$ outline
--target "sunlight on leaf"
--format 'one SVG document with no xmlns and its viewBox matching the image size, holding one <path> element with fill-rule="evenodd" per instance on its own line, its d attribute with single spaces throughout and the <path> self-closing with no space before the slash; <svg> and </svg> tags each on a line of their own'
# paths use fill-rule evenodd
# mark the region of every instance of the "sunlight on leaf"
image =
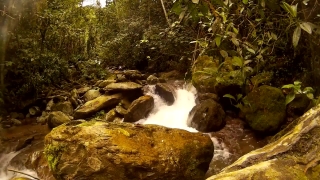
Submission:
<svg viewBox="0 0 320 180">
<path fill-rule="evenodd" d="M 230 94 L 225 94 L 223 97 L 229 98 L 235 100 L 236 102 L 236 98 Z"/>
<path fill-rule="evenodd" d="M 311 25 L 307 22 L 303 22 L 299 24 L 301 28 L 305 31 L 310 34 L 312 34 L 312 29 Z"/>
<path fill-rule="evenodd" d="M 286 97 L 285 105 L 286 103 L 286 105 L 293 101 L 295 97 L 295 94 L 292 90 Z"/>
<path fill-rule="evenodd" d="M 299 25 L 294 31 L 292 41 L 294 47 L 296 47 L 298 44 L 300 37 L 301 33 L 301 29 Z"/>
</svg>

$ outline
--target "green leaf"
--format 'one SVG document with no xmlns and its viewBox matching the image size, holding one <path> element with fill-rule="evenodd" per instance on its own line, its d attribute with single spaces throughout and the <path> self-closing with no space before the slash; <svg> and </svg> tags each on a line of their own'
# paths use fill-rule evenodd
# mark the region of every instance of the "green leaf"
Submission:
<svg viewBox="0 0 320 180">
<path fill-rule="evenodd" d="M 307 87 L 305 88 L 304 89 L 302 93 L 304 94 L 309 93 L 314 93 L 314 89 L 311 87 Z"/>
<path fill-rule="evenodd" d="M 233 56 L 232 63 L 235 67 L 236 66 L 242 67 L 243 66 L 243 62 L 242 58 L 241 58 L 237 56 Z"/>
<path fill-rule="evenodd" d="M 248 0 L 242 0 L 243 4 L 248 4 Z"/>
<path fill-rule="evenodd" d="M 198 4 L 199 2 L 199 0 L 192 0 L 193 3 Z"/>
<path fill-rule="evenodd" d="M 215 38 L 215 42 L 218 47 L 220 46 L 222 37 L 220 36 L 216 36 Z"/>
<path fill-rule="evenodd" d="M 223 58 L 224 58 L 228 57 L 228 53 L 226 51 L 222 50 L 220 50 L 220 53 Z"/>
<path fill-rule="evenodd" d="M 289 89 L 294 88 L 294 85 L 292 84 L 288 84 L 281 87 L 283 89 Z"/>
<path fill-rule="evenodd" d="M 234 45 L 239 46 L 239 40 L 238 42 L 237 38 L 233 38 L 235 37 L 231 38 L 231 42 L 232 41 Z"/>
<path fill-rule="evenodd" d="M 297 17 L 297 9 L 298 3 L 295 5 L 289 5 L 288 3 L 284 2 L 283 1 L 281 7 L 289 13 L 291 13 L 289 14 L 293 17 Z"/>
<path fill-rule="evenodd" d="M 248 66 L 246 67 L 244 67 L 244 71 L 247 72 L 253 72 L 253 68 L 252 68 Z"/>
<path fill-rule="evenodd" d="M 314 97 L 313 93 L 307 93 L 306 96 L 310 99 L 314 99 Z"/>
<path fill-rule="evenodd" d="M 294 30 L 292 42 L 293 42 L 293 46 L 296 47 L 298 44 L 300 37 L 301 33 L 301 29 L 299 25 L 298 28 L 297 26 L 295 30 Z"/>
<path fill-rule="evenodd" d="M 237 101 L 238 101 L 244 96 L 242 94 L 237 94 Z"/>
<path fill-rule="evenodd" d="M 230 94 L 225 94 L 223 97 L 229 98 L 234 100 L 237 101 L 235 97 Z"/>
<path fill-rule="evenodd" d="M 294 81 L 294 85 L 301 85 L 303 83 L 300 81 Z"/>
<path fill-rule="evenodd" d="M 289 93 L 286 97 L 285 103 L 286 105 L 293 101 L 295 97 L 295 93 L 293 91 Z"/>
<path fill-rule="evenodd" d="M 299 24 L 301 28 L 305 31 L 310 34 L 312 34 L 312 29 L 311 25 L 307 22 L 303 22 Z"/>
<path fill-rule="evenodd" d="M 244 65 L 246 65 L 252 62 L 252 60 L 246 60 L 244 63 Z"/>
</svg>

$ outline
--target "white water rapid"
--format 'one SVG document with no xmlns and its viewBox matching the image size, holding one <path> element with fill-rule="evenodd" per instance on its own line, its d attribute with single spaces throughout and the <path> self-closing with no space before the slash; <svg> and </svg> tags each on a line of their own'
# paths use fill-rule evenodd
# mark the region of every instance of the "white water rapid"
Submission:
<svg viewBox="0 0 320 180">
<path fill-rule="evenodd" d="M 155 86 L 149 86 L 146 92 L 147 95 L 151 95 L 154 99 L 155 103 L 155 107 L 147 118 L 139 121 L 136 123 L 145 124 L 155 124 L 165 126 L 171 128 L 183 129 L 192 132 L 199 132 L 195 129 L 187 126 L 188 115 L 192 108 L 196 105 L 195 101 L 196 97 L 196 89 L 191 85 L 176 90 L 176 94 L 175 101 L 173 105 L 169 106 L 164 102 L 160 96 L 155 93 Z M 213 142 L 215 150 L 214 153 L 214 160 L 221 159 L 221 160 L 229 158 L 230 154 L 228 150 L 223 142 L 219 142 L 215 137 L 210 136 Z"/>
<path fill-rule="evenodd" d="M 0 180 L 9 180 L 15 177 L 24 177 L 32 179 L 31 177 L 24 175 L 20 173 L 16 173 L 11 171 L 7 171 L 8 169 L 17 170 L 20 172 L 25 173 L 34 177 L 37 177 L 37 175 L 34 171 L 23 168 L 22 169 L 15 167 L 11 167 L 10 164 L 11 160 L 18 154 L 20 153 L 19 151 L 17 152 L 12 152 L 0 155 Z"/>
</svg>

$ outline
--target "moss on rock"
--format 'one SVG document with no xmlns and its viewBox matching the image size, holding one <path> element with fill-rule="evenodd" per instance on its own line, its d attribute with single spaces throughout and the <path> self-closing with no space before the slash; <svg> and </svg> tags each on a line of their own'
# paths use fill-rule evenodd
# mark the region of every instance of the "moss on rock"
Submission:
<svg viewBox="0 0 320 180">
<path fill-rule="evenodd" d="M 255 89 L 246 96 L 243 100 L 244 104 L 241 108 L 241 110 L 245 116 L 245 119 L 252 129 L 261 132 L 267 132 L 265 133 L 273 132 L 278 129 L 285 119 L 286 113 L 285 97 L 280 89 L 269 86 L 264 85 Z"/>
</svg>

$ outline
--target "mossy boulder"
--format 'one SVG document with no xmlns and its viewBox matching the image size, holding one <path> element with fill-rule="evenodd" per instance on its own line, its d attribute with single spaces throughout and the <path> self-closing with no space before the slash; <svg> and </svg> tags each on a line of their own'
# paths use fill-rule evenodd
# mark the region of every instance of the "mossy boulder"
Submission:
<svg viewBox="0 0 320 180">
<path fill-rule="evenodd" d="M 81 107 L 75 111 L 74 116 L 75 119 L 84 119 L 89 117 L 102 110 L 106 109 L 110 109 L 120 102 L 122 95 L 123 94 L 116 94 L 112 95 L 103 95 L 93 100 L 87 102 Z"/>
<path fill-rule="evenodd" d="M 270 86 L 264 85 L 254 89 L 243 99 L 244 105 L 240 108 L 245 117 L 246 121 L 252 129 L 264 133 L 270 133 L 276 131 L 281 125 L 284 121 L 286 116 L 286 110 L 285 97 L 280 89 Z"/>
<path fill-rule="evenodd" d="M 300 116 L 304 114 L 310 105 L 311 103 L 311 99 L 310 99 L 304 94 L 297 94 L 295 97 L 295 99 L 287 105 L 287 112 L 288 116 L 293 117 L 295 118 Z"/>
<path fill-rule="evenodd" d="M 127 112 L 124 117 L 124 121 L 127 122 L 135 122 L 146 117 L 147 117 L 148 113 L 153 109 L 154 105 L 154 100 L 152 96 L 146 95 L 144 96 L 142 96 L 134 101 L 132 103 L 128 109 Z"/>
<path fill-rule="evenodd" d="M 219 60 L 213 58 L 208 56 L 200 56 L 195 62 L 192 71 L 192 82 L 195 87 L 199 92 L 204 93 L 204 92 L 215 93 L 221 96 L 225 94 L 237 94 L 241 92 L 241 89 L 244 83 L 243 75 L 241 70 L 233 70 L 231 65 L 231 68 L 223 68 L 223 66 L 227 66 L 227 64 L 222 64 L 220 67 Z"/>
<path fill-rule="evenodd" d="M 272 180 L 276 179 L 283 180 L 289 179 L 296 180 L 318 180 L 320 176 L 320 104 L 318 106 L 310 110 L 301 117 L 297 119 L 295 126 L 291 126 L 284 131 L 287 133 L 279 132 L 280 136 L 276 139 L 264 147 L 253 151 L 243 156 L 231 165 L 223 169 L 220 173 L 209 178 L 206 180 Z"/>
<path fill-rule="evenodd" d="M 70 179 L 83 179 L 100 180 L 104 179 L 139 180 L 151 180 L 162 179 L 175 180 L 179 179 L 190 180 L 203 180 L 213 155 L 214 149 L 213 144 L 209 136 L 201 133 L 191 133 L 184 130 L 166 128 L 166 127 L 154 125 L 142 125 L 137 126 L 127 123 L 84 122 L 73 121 L 69 124 L 64 124 L 52 130 L 45 138 L 45 155 L 47 159 L 54 176 L 57 180 Z"/>
</svg>

